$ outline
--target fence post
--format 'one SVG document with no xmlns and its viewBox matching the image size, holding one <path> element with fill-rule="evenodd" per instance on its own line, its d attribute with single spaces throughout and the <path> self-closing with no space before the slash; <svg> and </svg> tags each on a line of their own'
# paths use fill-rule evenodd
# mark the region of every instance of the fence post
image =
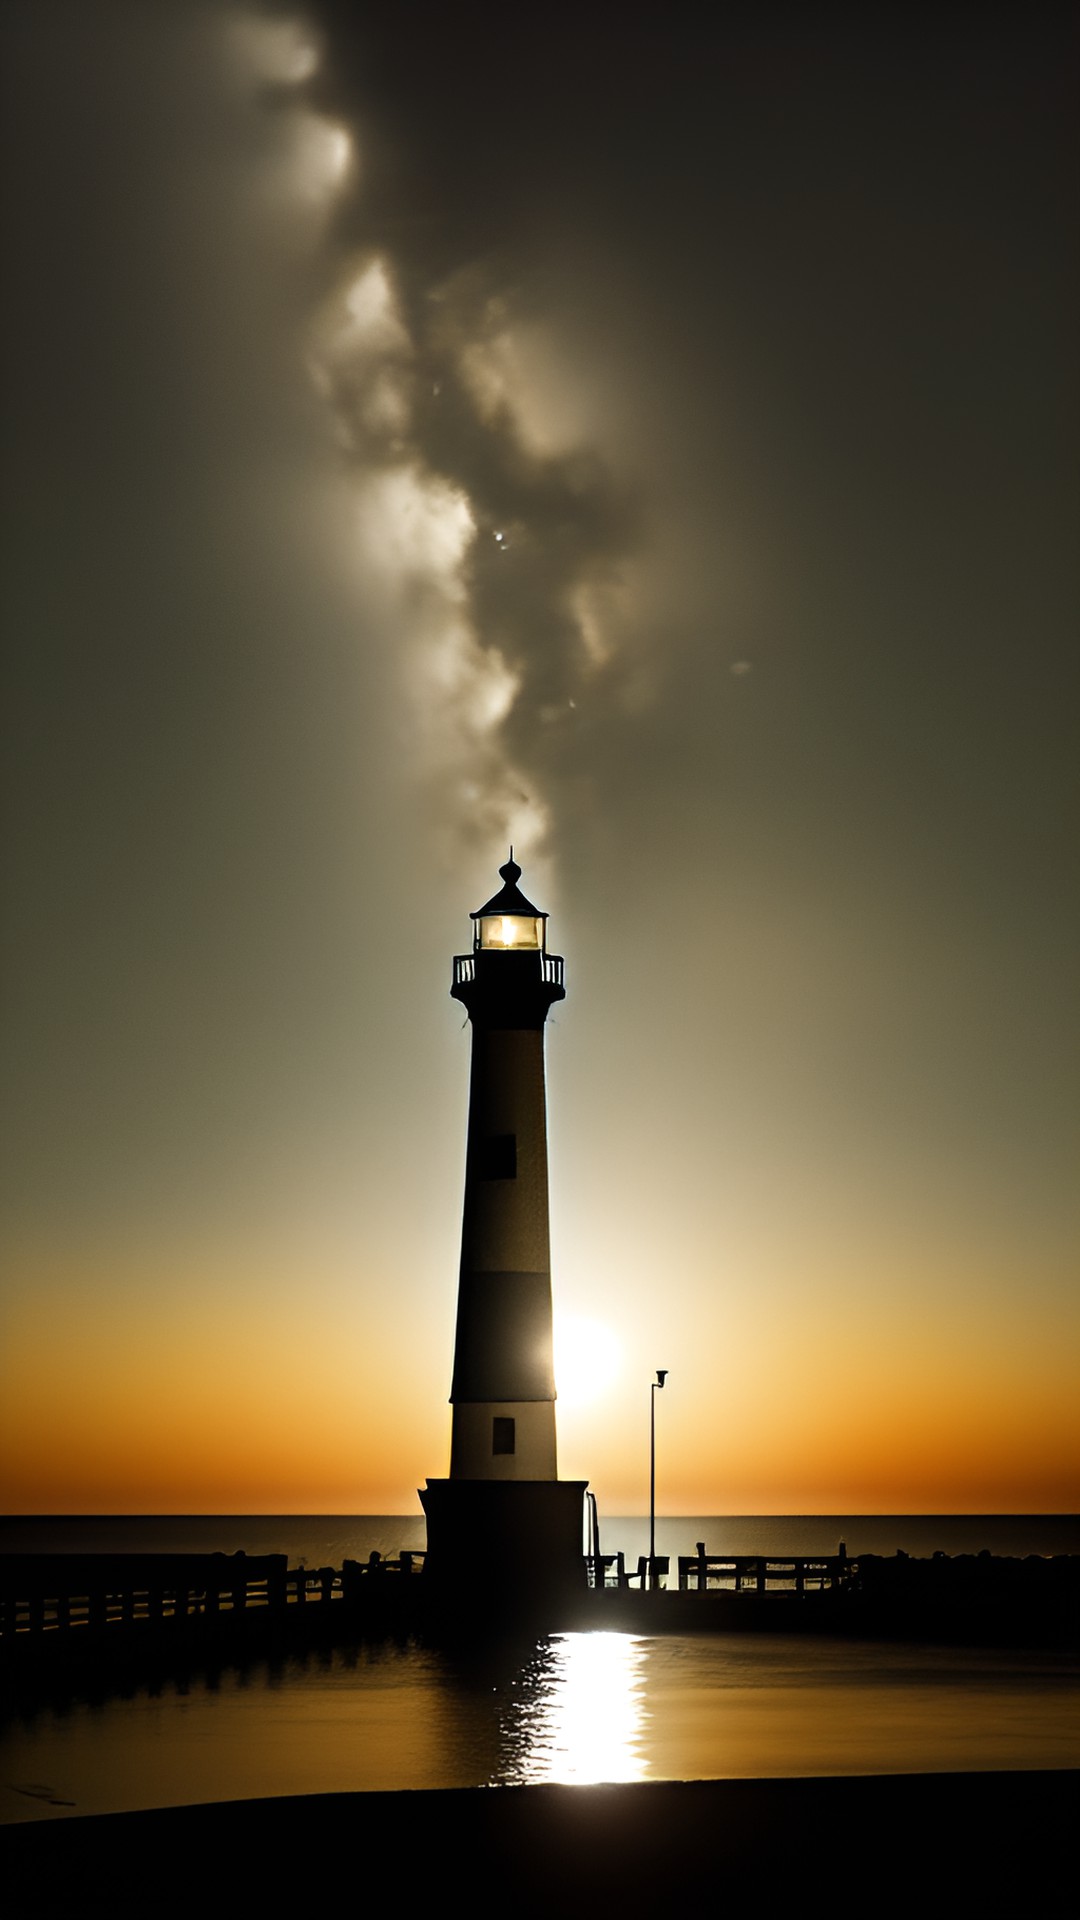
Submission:
<svg viewBox="0 0 1080 1920">
<path fill-rule="evenodd" d="M 275 1564 L 273 1570 L 267 1574 L 266 1586 L 268 1606 L 274 1611 L 283 1611 L 287 1605 L 288 1581 L 287 1559 L 285 1555 L 274 1556 Z"/>
</svg>

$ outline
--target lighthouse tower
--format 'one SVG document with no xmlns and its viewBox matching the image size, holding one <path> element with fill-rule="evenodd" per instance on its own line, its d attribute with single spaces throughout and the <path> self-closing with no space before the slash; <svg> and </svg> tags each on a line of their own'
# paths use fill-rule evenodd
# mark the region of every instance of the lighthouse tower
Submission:
<svg viewBox="0 0 1080 1920">
<path fill-rule="evenodd" d="M 524 1599 L 582 1583 L 582 1507 L 586 1482 L 559 1481 L 557 1474 L 548 1201 L 544 1026 L 550 1006 L 564 998 L 563 960 L 546 952 L 546 914 L 524 896 L 511 850 L 498 893 L 473 913 L 473 952 L 455 958 L 451 995 L 465 1006 L 473 1032 L 461 1257 L 451 1402 L 453 1409 L 449 1479 L 429 1480 L 421 1496 L 428 1523 L 428 1571 L 436 1583 L 466 1593 L 512 1591 Z"/>
</svg>

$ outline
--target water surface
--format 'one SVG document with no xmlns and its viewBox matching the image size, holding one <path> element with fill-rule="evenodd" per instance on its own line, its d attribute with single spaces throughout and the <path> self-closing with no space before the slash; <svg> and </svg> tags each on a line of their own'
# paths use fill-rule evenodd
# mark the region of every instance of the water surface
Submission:
<svg viewBox="0 0 1080 1920">
<path fill-rule="evenodd" d="M 216 1677 L 9 1720 L 0 1739 L 0 1821 L 14 1821 L 267 1795 L 530 1782 L 742 1777 L 1079 1766 L 1080 1762 L 1080 1662 L 1049 1653 L 916 1647 L 748 1634 L 662 1636 L 564 1634 L 457 1656 L 412 1644 L 315 1651 L 276 1661 L 226 1665 Z M 12 1552 L 286 1552 L 292 1563 L 317 1566 L 423 1546 L 423 1516 L 168 1516 L 11 1520 L 0 1523 L 0 1545 Z M 969 1516 L 713 1516 L 658 1520 L 657 1551 L 677 1556 L 704 1540 L 710 1552 L 829 1553 L 843 1537 L 850 1552 L 1050 1554 L 1080 1549 L 1075 1517 Z M 646 1520 L 605 1520 L 603 1546 L 634 1558 L 648 1547 Z"/>
<path fill-rule="evenodd" d="M 413 1645 L 327 1651 L 223 1671 L 215 1680 L 134 1693 L 130 1698 L 35 1713 L 8 1727 L 2 1743 L 3 1820 L 10 1821 L 278 1794 L 558 1781 L 574 1782 L 1080 1766 L 1080 1663 L 1059 1656 L 738 1635 L 642 1637 L 618 1632 L 553 1635 L 515 1648 L 456 1656 Z"/>
</svg>

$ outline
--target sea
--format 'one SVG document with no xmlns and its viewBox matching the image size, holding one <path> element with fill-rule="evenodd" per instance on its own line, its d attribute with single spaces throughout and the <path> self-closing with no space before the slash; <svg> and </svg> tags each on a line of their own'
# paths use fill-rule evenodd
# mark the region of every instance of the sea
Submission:
<svg viewBox="0 0 1080 1920">
<path fill-rule="evenodd" d="M 407 1638 L 304 1651 L 269 1659 L 225 1661 L 213 1670 L 127 1689 L 120 1695 L 0 1711 L 0 1821 L 4 1823 L 285 1794 L 517 1784 L 1067 1768 L 1080 1767 L 1080 1657 L 1052 1650 L 975 1648 L 750 1633 L 653 1635 L 606 1631 L 523 1636 L 449 1652 Z M 0 1550 L 8 1552 L 284 1552 L 292 1565 L 323 1566 L 424 1547 L 423 1516 L 255 1516 L 15 1518 L 0 1522 Z M 834 1553 L 842 1539 L 849 1555 L 989 1552 L 1013 1556 L 1080 1553 L 1078 1516 L 832 1516 L 658 1517 L 656 1550 L 673 1558 L 703 1541 L 710 1555 Z M 647 1519 L 605 1519 L 600 1544 L 634 1562 L 649 1548 Z"/>
</svg>

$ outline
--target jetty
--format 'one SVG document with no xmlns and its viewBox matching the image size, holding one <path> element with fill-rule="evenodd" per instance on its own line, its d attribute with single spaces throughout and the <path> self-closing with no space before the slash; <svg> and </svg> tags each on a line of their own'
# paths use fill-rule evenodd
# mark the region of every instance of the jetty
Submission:
<svg viewBox="0 0 1080 1920">
<path fill-rule="evenodd" d="M 421 1551 L 343 1563 L 340 1567 L 290 1567 L 285 1554 L 0 1555 L 0 1668 L 11 1699 L 34 1696 L 66 1682 L 108 1689 L 149 1672 L 224 1661 L 248 1662 L 300 1647 L 418 1636 L 433 1642 L 476 1630 L 619 1631 L 647 1634 L 721 1632 L 818 1633 L 985 1644 L 1080 1648 L 1080 1556 L 1006 1558 L 989 1555 L 878 1556 L 712 1555 L 699 1542 L 693 1554 L 627 1563 L 624 1554 L 582 1555 L 577 1584 L 554 1600 L 547 1582 L 508 1611 L 501 1603 L 496 1565 L 477 1563 L 458 1596 L 430 1580 Z"/>
</svg>

